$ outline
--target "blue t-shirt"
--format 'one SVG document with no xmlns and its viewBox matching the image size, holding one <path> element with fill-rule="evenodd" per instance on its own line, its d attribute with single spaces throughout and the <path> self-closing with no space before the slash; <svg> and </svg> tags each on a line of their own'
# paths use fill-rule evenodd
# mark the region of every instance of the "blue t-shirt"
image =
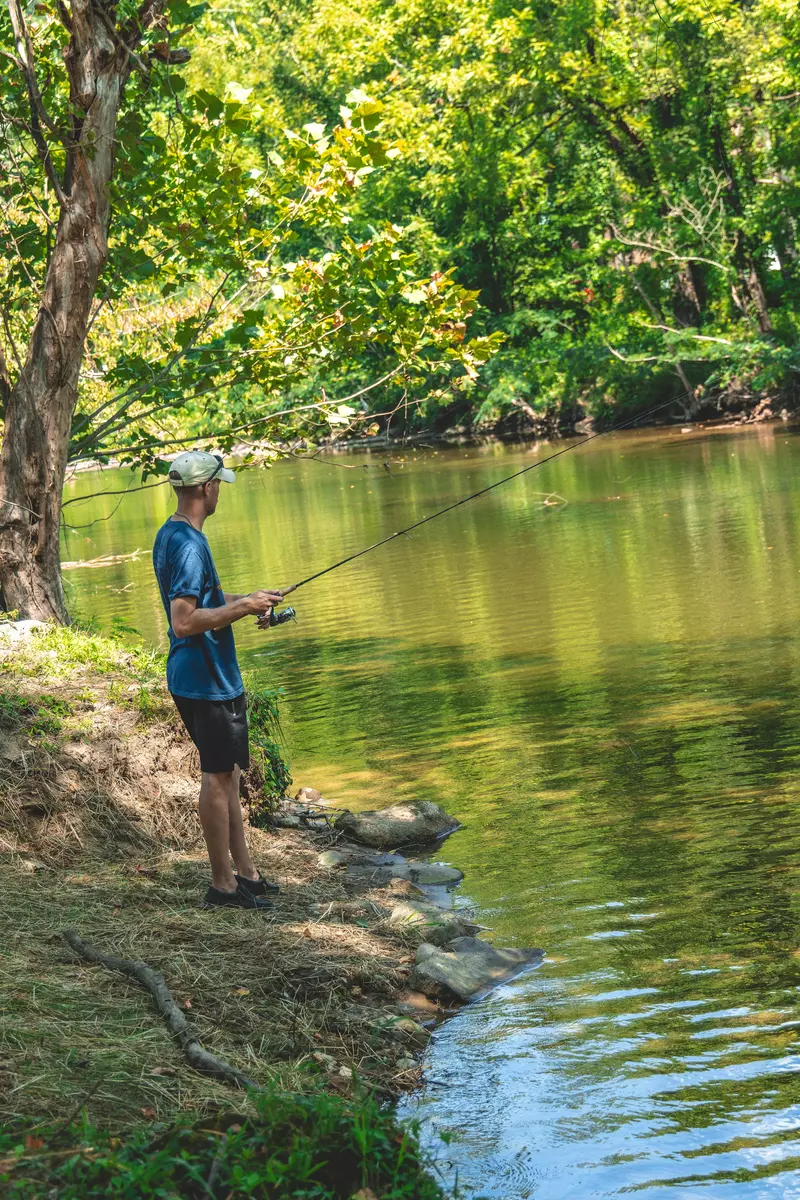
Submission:
<svg viewBox="0 0 800 1200">
<path fill-rule="evenodd" d="M 153 564 L 169 626 L 169 651 L 167 665 L 167 681 L 170 692 L 186 698 L 222 701 L 238 698 L 244 690 L 237 660 L 232 626 L 182 638 L 176 637 L 171 626 L 170 612 L 171 600 L 181 597 L 196 597 L 198 609 L 224 606 L 225 600 L 206 536 L 187 522 L 168 520 L 158 532 L 153 549 Z"/>
</svg>

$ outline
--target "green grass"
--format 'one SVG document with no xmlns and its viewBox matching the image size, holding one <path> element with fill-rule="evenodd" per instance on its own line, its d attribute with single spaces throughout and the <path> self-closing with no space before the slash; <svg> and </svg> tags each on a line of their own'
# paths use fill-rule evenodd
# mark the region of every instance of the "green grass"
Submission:
<svg viewBox="0 0 800 1200">
<path fill-rule="evenodd" d="M 30 740 L 50 750 L 54 749 L 55 745 L 50 739 L 57 737 L 64 729 L 64 720 L 72 715 L 72 705 L 62 698 L 45 694 L 34 699 L 9 691 L 0 691 L 0 728 L 11 730 L 25 729 L 26 735 Z"/>
<path fill-rule="evenodd" d="M 367 1096 L 345 1099 L 325 1093 L 299 1095 L 273 1090 L 258 1096 L 252 1116 L 230 1113 L 137 1130 L 130 1138 L 113 1137 L 87 1125 L 21 1127 L 0 1132 L 0 1182 L 4 1195 L 19 1200 L 56 1195 L 62 1200 L 89 1200 L 94 1197 L 115 1197 L 121 1200 L 167 1197 L 284 1200 L 349 1200 L 362 1192 L 379 1200 L 442 1200 L 444 1194 L 432 1175 L 411 1128 L 399 1126 L 391 1114 Z"/>
<path fill-rule="evenodd" d="M 53 680 L 67 678 L 82 667 L 101 675 L 111 675 L 124 677 L 133 682 L 148 686 L 163 684 L 166 656 L 142 646 L 128 645 L 122 639 L 132 631 L 125 629 L 115 630 L 111 635 L 99 633 L 91 627 L 77 623 L 69 626 L 48 625 L 21 639 L 14 647 L 14 652 L 0 663 L 0 672 Z"/>
<path fill-rule="evenodd" d="M 89 625 L 75 623 L 69 626 L 49 625 L 37 630 L 14 645 L 13 653 L 0 661 L 0 677 L 22 677 L 48 683 L 75 682 L 83 674 L 98 676 L 108 680 L 108 700 L 122 708 L 135 710 L 142 722 L 162 714 L 165 703 L 165 655 L 130 642 L 136 631 L 122 624 L 116 624 L 110 634 L 102 634 Z M 84 689 L 78 695 L 91 701 L 95 697 Z"/>
</svg>

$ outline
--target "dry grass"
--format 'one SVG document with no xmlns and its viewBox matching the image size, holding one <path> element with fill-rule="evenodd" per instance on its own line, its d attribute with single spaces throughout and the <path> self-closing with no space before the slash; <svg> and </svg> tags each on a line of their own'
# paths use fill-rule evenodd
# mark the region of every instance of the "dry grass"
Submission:
<svg viewBox="0 0 800 1200">
<path fill-rule="evenodd" d="M 63 1118 L 85 1106 L 91 1121 L 107 1127 L 231 1104 L 231 1088 L 191 1072 L 144 993 L 128 980 L 76 959 L 60 934 L 71 925 L 86 940 L 115 955 L 143 959 L 162 973 L 208 1049 L 256 1080 L 300 1090 L 318 1086 L 320 1074 L 333 1090 L 350 1090 L 353 1071 L 384 1095 L 414 1083 L 415 1071 L 398 1071 L 396 1059 L 407 1055 L 415 1032 L 396 1028 L 397 1001 L 409 970 L 408 943 L 381 923 L 389 896 L 332 872 L 320 873 L 316 863 L 319 848 L 308 833 L 251 831 L 256 861 L 284 889 L 270 914 L 206 910 L 199 905 L 208 878 L 194 802 L 196 783 L 192 753 L 167 710 L 159 711 L 157 694 L 144 723 L 140 707 L 109 701 L 109 690 L 127 688 L 125 661 L 100 673 L 89 662 L 65 671 L 63 652 L 49 673 L 19 671 L 4 658 L 5 693 L 17 696 L 0 729 L 0 996 L 0 1114 Z M 62 704 L 58 724 L 42 731 L 38 703 L 44 690 Z M 37 666 L 30 646 L 18 662 L 24 667 Z"/>
</svg>

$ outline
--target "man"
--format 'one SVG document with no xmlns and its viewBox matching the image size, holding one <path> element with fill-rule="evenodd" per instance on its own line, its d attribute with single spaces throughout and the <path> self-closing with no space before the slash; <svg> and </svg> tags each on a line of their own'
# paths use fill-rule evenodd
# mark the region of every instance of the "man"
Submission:
<svg viewBox="0 0 800 1200">
<path fill-rule="evenodd" d="M 258 628 L 268 628 L 272 607 L 283 600 L 280 591 L 266 589 L 243 595 L 223 593 L 203 526 L 217 508 L 221 482 L 234 484 L 235 474 L 223 466 L 222 456 L 192 450 L 176 457 L 168 474 L 177 497 L 177 510 L 158 531 L 153 550 L 153 563 L 169 625 L 168 686 L 186 728 L 199 752 L 202 775 L 199 802 L 199 815 L 211 865 L 211 883 L 205 896 L 205 904 L 263 910 L 272 906 L 266 894 L 280 889 L 262 878 L 253 863 L 246 843 L 239 794 L 239 773 L 249 765 L 248 733 L 244 689 L 238 665 L 231 623 L 249 615 L 258 615 Z"/>
</svg>

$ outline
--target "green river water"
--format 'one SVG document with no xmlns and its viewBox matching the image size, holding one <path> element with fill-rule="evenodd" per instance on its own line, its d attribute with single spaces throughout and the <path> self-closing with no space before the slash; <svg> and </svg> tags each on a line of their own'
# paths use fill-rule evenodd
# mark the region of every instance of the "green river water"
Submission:
<svg viewBox="0 0 800 1200">
<path fill-rule="evenodd" d="M 417 1116 L 448 1180 L 457 1176 L 469 1194 L 515 1200 L 618 1196 L 727 1198 L 800 1197 L 800 1087 L 797 1048 L 800 965 L 797 883 L 800 811 L 800 437 L 775 425 L 738 432 L 650 432 L 604 437 L 296 593 L 299 624 L 262 634 L 245 621 L 236 628 L 241 665 L 285 689 L 284 726 L 294 778 L 353 808 L 380 805 L 399 797 L 435 798 L 464 823 L 439 855 L 467 873 L 457 904 L 470 902 L 499 943 L 542 946 L 546 961 L 440 1027 L 427 1056 L 429 1085 L 402 1109 Z M 233 592 L 288 583 L 549 452 L 547 447 L 492 447 L 395 452 L 390 475 L 379 456 L 287 464 L 241 475 L 206 527 L 224 586 Z M 64 515 L 79 528 L 65 534 L 63 557 L 73 561 L 143 550 L 136 560 L 66 571 L 73 610 L 108 627 L 114 614 L 163 645 L 164 623 L 148 555 L 152 540 L 171 503 L 166 486 L 125 498 L 112 520 L 90 524 L 111 511 L 117 496 L 70 505 Z M 68 486 L 69 497 L 127 485 L 129 472 L 81 475 Z M 552 490 L 568 503 L 541 503 Z"/>
</svg>

